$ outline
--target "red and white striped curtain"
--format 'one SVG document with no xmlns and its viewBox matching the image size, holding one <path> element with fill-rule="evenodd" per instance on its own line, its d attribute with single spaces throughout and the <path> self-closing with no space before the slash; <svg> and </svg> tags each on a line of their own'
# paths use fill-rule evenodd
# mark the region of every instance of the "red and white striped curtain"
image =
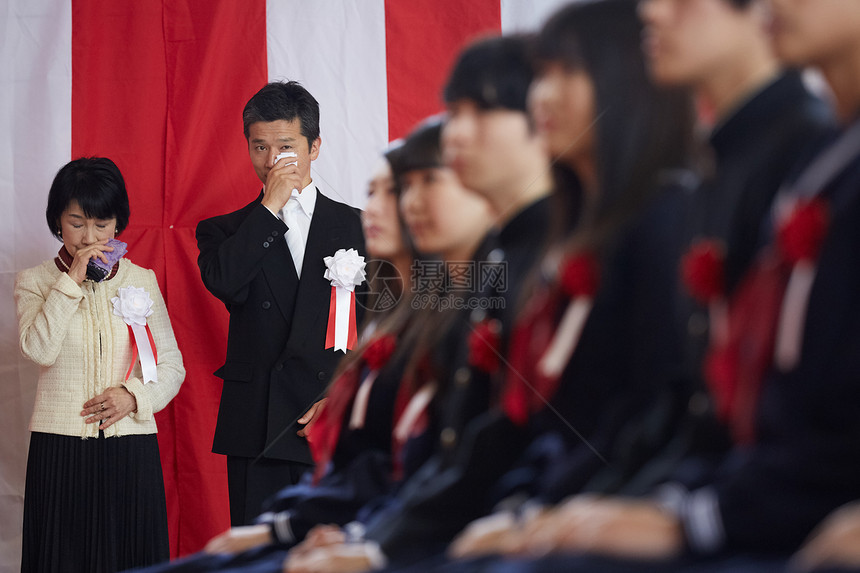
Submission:
<svg viewBox="0 0 860 573">
<path fill-rule="evenodd" d="M 441 109 L 440 90 L 454 57 L 466 41 L 483 34 L 534 29 L 562 0 L 32 0 L 6 0 L 0 8 L 0 83 L 0 369 L 0 572 L 18 571 L 24 475 L 28 437 L 27 426 L 34 398 L 37 369 L 20 357 L 12 291 L 16 272 L 53 256 L 60 245 L 49 235 L 43 215 L 50 182 L 61 165 L 79 156 L 102 155 L 114 159 L 126 178 L 131 200 L 131 222 L 124 234 L 132 261 L 156 271 L 185 361 L 188 376 L 177 398 L 157 418 L 168 501 L 172 555 L 194 552 L 229 523 L 224 458 L 210 452 L 220 393 L 220 381 L 211 374 L 225 358 L 227 315 L 223 306 L 203 288 L 196 265 L 195 226 L 201 219 L 237 209 L 258 195 L 260 184 L 252 170 L 242 132 L 241 112 L 246 100 L 271 78 L 300 80 L 320 102 L 323 146 L 311 174 L 325 194 L 362 207 L 367 175 L 387 142 L 406 133 L 417 121 Z"/>
</svg>

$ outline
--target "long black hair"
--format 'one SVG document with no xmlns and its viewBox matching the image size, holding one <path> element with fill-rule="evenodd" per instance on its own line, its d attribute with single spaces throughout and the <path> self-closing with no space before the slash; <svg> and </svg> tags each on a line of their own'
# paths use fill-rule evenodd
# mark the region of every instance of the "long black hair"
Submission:
<svg viewBox="0 0 860 573">
<path fill-rule="evenodd" d="M 589 76 L 594 88 L 595 108 L 594 129 L 597 198 L 586 206 L 584 191 L 574 170 L 560 161 L 554 167 L 558 200 L 564 213 L 575 214 L 578 221 L 576 239 L 599 251 L 633 215 L 659 190 L 662 176 L 669 170 L 685 167 L 689 162 L 693 130 L 694 107 L 687 91 L 657 87 L 650 81 L 641 47 L 642 25 L 637 14 L 637 2 L 633 0 L 593 0 L 568 5 L 553 15 L 535 38 L 533 48 L 536 67 L 557 62 L 569 70 L 582 70 Z"/>
<path fill-rule="evenodd" d="M 403 379 L 410 383 L 421 363 L 432 370 L 436 365 L 425 359 L 450 330 L 456 313 L 438 307 L 432 302 L 442 296 L 460 296 L 461 293 L 445 293 L 444 285 L 418 284 L 411 280 L 407 283 L 411 290 L 406 303 L 402 302 L 383 328 L 401 334 L 399 348 L 405 353 L 409 353 Z M 441 137 L 445 116 L 441 114 L 424 119 L 405 137 L 402 144 L 390 158 L 395 182 L 395 189 L 399 197 L 402 191 L 402 181 L 405 175 L 412 171 L 446 167 L 442 156 Z M 421 274 L 421 265 L 426 262 L 431 264 L 438 261 L 427 261 L 424 254 L 415 252 L 413 272 L 418 279 Z"/>
</svg>

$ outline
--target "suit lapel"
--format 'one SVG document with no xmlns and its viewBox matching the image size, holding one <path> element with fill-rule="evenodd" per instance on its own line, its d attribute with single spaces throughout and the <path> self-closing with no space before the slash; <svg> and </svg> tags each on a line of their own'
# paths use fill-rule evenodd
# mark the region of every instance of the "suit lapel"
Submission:
<svg viewBox="0 0 860 573">
<path fill-rule="evenodd" d="M 262 269 L 279 309 L 285 320 L 290 321 L 293 314 L 299 280 L 292 257 L 284 236 L 276 238 L 272 247 L 275 252 L 271 253 L 264 262 Z M 256 201 L 261 203 L 263 196 L 262 191 Z"/>
<path fill-rule="evenodd" d="M 294 312 L 292 333 L 300 337 L 303 343 L 308 342 L 307 329 L 318 320 L 319 314 L 328 312 L 331 293 L 331 283 L 324 278 L 325 268 L 324 257 L 333 255 L 343 240 L 342 234 L 343 226 L 332 201 L 317 191 L 317 202 L 309 230 L 302 270 L 302 277 L 299 283 Z"/>
</svg>

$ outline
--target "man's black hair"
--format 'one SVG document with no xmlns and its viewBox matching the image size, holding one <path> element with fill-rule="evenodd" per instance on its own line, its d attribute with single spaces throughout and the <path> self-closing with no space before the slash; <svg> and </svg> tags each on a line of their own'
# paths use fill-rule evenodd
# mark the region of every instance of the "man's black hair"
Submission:
<svg viewBox="0 0 860 573">
<path fill-rule="evenodd" d="M 409 171 L 442 167 L 444 163 L 442 157 L 440 139 L 443 122 L 441 116 L 434 116 L 423 121 L 406 136 L 400 145 L 386 156 L 391 166 L 393 175 L 399 192 L 399 183 L 402 176 Z"/>
<path fill-rule="evenodd" d="M 316 99 L 300 84 L 295 81 L 269 83 L 256 93 L 248 102 L 243 111 L 243 124 L 245 138 L 249 138 L 249 128 L 253 123 L 283 120 L 290 122 L 299 119 L 301 133 L 308 141 L 309 149 L 320 134 L 319 123 L 319 105 Z"/>
<path fill-rule="evenodd" d="M 533 78 L 533 72 L 530 60 L 528 41 L 522 36 L 509 36 L 488 38 L 476 42 L 463 50 L 455 64 L 443 93 L 445 102 L 450 103 L 464 99 L 472 101 L 481 109 L 502 108 L 525 112 L 528 90 Z"/>
</svg>

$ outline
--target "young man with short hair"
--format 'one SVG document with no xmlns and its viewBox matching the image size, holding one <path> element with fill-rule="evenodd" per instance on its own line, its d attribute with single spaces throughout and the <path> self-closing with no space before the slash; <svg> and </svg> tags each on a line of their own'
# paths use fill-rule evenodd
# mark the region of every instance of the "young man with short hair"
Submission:
<svg viewBox="0 0 860 573">
<path fill-rule="evenodd" d="M 201 221 L 197 228 L 200 273 L 206 288 L 226 304 L 230 318 L 225 364 L 214 374 L 224 380 L 213 446 L 213 452 L 227 455 L 231 524 L 249 524 L 260 512 L 263 500 L 287 484 L 295 483 L 313 463 L 302 428 L 313 421 L 332 374 L 343 353 L 325 345 L 332 286 L 325 276 L 325 259 L 340 249 L 356 249 L 363 254 L 364 242 L 358 210 L 324 196 L 311 178 L 311 164 L 320 153 L 319 105 L 310 93 L 297 82 L 270 82 L 250 99 L 243 112 L 244 131 L 252 164 L 264 188 L 258 197 L 240 210 Z"/>
</svg>

